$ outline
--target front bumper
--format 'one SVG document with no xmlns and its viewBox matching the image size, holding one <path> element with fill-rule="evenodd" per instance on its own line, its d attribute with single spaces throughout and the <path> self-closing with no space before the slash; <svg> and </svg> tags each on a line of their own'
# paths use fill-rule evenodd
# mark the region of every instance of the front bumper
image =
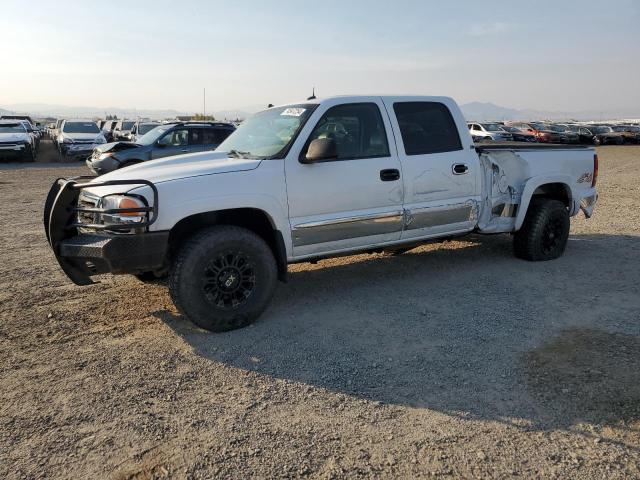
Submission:
<svg viewBox="0 0 640 480">
<path fill-rule="evenodd" d="M 61 144 L 61 152 L 67 157 L 74 157 L 72 158 L 81 157 L 86 158 L 91 155 L 92 152 L 96 145 L 97 144 Z"/>
<path fill-rule="evenodd" d="M 0 144 L 0 153 L 21 153 L 27 148 L 27 144 L 25 143 L 17 143 L 15 144 Z"/>
<path fill-rule="evenodd" d="M 103 157 L 101 159 L 101 154 L 96 154 L 95 150 L 92 155 L 86 159 L 86 165 L 91 171 L 97 175 L 102 175 L 118 169 L 120 164 L 112 155 Z"/>
<path fill-rule="evenodd" d="M 25 151 L 26 152 L 28 148 L 28 144 L 24 143 L 7 143 L 3 144 L 0 144 L 0 158 L 11 158 L 23 156 Z"/>
<path fill-rule="evenodd" d="M 94 275 L 106 273 L 120 274 L 125 273 L 139 273 L 158 270 L 164 266 L 167 257 L 169 231 L 149 232 L 148 228 L 157 218 L 158 206 L 157 189 L 152 183 L 144 180 L 129 180 L 94 183 L 78 183 L 78 179 L 59 179 L 54 183 L 46 199 L 44 214 L 44 226 L 47 239 L 62 269 L 73 282 L 79 285 L 86 285 L 94 283 L 90 277 Z M 154 204 L 149 208 L 107 210 L 78 206 L 78 197 L 83 188 L 107 185 L 121 185 L 130 187 L 134 185 L 145 185 L 151 187 L 154 193 Z M 118 233 L 132 229 L 130 225 L 117 226 L 114 231 L 108 231 L 104 225 L 91 225 L 78 222 L 78 213 L 124 213 L 133 211 L 146 212 L 147 218 L 145 222 L 136 225 L 136 233 Z M 88 229 L 95 230 L 95 233 L 80 233 Z"/>
<path fill-rule="evenodd" d="M 74 272 L 74 276 L 69 275 L 68 268 L 63 267 L 68 276 L 77 284 L 84 285 L 92 282 L 89 277 L 93 275 L 108 273 L 117 274 L 150 272 L 161 269 L 164 265 L 168 247 L 169 231 L 149 232 L 139 234 L 82 234 L 60 241 L 57 246 L 57 255 L 66 264 L 72 266 Z"/>
</svg>

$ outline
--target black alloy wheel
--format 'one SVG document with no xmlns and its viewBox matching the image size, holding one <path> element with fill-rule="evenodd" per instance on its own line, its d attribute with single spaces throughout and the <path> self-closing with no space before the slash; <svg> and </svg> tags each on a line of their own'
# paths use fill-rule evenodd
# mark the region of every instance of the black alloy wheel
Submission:
<svg viewBox="0 0 640 480">
<path fill-rule="evenodd" d="M 236 308 L 246 301 L 254 292 L 256 283 L 255 265 L 249 257 L 240 250 L 224 252 L 210 262 L 204 267 L 202 281 L 204 294 L 208 301 L 214 306 L 225 309 L 232 309 Z"/>
</svg>

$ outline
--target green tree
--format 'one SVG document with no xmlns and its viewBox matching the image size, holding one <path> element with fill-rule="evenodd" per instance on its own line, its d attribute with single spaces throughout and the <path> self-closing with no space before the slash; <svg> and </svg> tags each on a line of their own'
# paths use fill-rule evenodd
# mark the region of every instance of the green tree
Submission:
<svg viewBox="0 0 640 480">
<path fill-rule="evenodd" d="M 196 113 L 193 117 L 194 120 L 201 121 L 215 121 L 215 117 L 212 115 L 205 115 L 200 113 Z"/>
</svg>

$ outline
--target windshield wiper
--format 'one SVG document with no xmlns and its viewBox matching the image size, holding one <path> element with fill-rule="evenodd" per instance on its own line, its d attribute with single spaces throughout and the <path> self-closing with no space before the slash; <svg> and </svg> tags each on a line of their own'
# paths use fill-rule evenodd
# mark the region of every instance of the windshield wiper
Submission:
<svg viewBox="0 0 640 480">
<path fill-rule="evenodd" d="M 233 149 L 228 152 L 227 152 L 229 156 L 232 156 L 238 158 L 245 158 L 249 155 L 251 155 L 251 152 L 247 151 L 240 151 Z"/>
</svg>

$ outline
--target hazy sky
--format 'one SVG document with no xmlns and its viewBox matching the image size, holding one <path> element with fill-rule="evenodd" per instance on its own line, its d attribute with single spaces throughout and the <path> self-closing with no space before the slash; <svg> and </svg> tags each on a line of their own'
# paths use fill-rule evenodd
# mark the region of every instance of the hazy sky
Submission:
<svg viewBox="0 0 640 480">
<path fill-rule="evenodd" d="M 392 1 L 222 1 L 126 1 L 1 0 L 0 5 L 0 106 L 21 103 L 43 103 L 85 106 L 202 110 L 202 88 L 207 88 L 207 111 L 298 101 L 309 95 L 314 84 L 320 96 L 355 93 L 410 93 L 454 96 L 459 102 L 488 101 L 510 107 L 568 111 L 636 108 L 640 112 L 640 0 L 507 2 L 486 0 L 460 1 Z"/>
</svg>

